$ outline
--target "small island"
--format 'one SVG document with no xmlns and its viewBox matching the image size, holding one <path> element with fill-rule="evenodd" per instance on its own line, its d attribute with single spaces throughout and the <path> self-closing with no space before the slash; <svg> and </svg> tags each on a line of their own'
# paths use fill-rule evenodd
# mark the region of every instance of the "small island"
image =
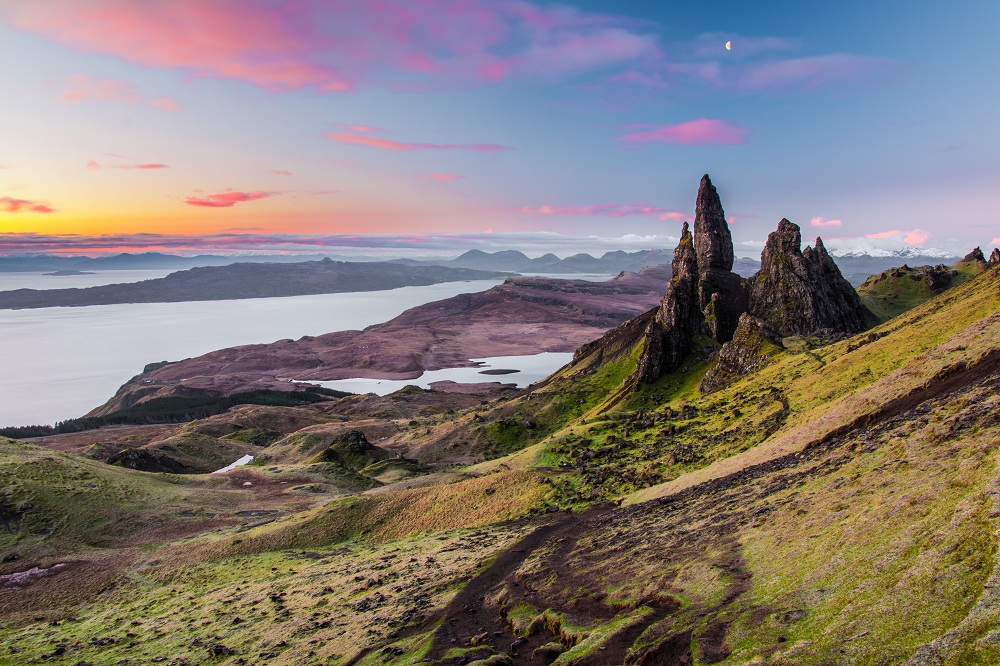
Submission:
<svg viewBox="0 0 1000 666">
<path fill-rule="evenodd" d="M 42 274 L 45 276 L 69 276 L 90 275 L 94 275 L 98 273 L 91 271 L 84 271 L 68 269 L 63 270 L 59 270 Z"/>
</svg>

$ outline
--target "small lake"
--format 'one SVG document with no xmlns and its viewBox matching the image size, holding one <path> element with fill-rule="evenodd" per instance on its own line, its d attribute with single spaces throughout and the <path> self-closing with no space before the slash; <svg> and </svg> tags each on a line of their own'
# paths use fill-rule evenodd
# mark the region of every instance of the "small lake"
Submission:
<svg viewBox="0 0 1000 666">
<path fill-rule="evenodd" d="M 387 380 L 356 378 L 318 382 L 311 382 L 328 388 L 355 393 L 374 393 L 378 395 L 386 395 L 410 385 L 414 385 L 427 389 L 432 382 L 451 381 L 458 383 L 482 383 L 491 382 L 512 383 L 520 387 L 525 387 L 543 379 L 571 361 L 573 353 L 546 352 L 533 355 L 494 357 L 469 359 L 481 364 L 477 367 L 456 368 L 426 371 L 418 378 L 406 380 Z M 483 370 L 517 370 L 513 373 L 497 374 L 483 374 Z"/>
</svg>

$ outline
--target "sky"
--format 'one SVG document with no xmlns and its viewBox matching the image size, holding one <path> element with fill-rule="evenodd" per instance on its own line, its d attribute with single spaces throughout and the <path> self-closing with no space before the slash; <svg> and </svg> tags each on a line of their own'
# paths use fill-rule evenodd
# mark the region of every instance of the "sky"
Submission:
<svg viewBox="0 0 1000 666">
<path fill-rule="evenodd" d="M 121 251 L 212 252 L 320 252 L 391 256 L 452 255 L 471 249 L 520 249 L 531 255 L 674 247 L 683 220 L 691 220 L 699 179 L 710 173 L 728 213 L 738 255 L 756 257 L 782 216 L 800 225 L 807 240 L 820 234 L 831 249 L 939 248 L 956 254 L 1000 244 L 1000 59 L 996 54 L 1000 4 L 992 0 L 945 3 L 914 0 L 815 2 L 632 1 L 414 0 L 0 0 L 0 254 L 31 252 L 101 254 Z"/>
</svg>

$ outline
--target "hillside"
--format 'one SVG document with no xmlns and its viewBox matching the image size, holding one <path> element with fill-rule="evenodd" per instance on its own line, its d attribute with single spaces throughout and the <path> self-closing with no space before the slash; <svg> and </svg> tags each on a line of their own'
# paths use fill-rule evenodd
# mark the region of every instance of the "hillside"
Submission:
<svg viewBox="0 0 1000 666">
<path fill-rule="evenodd" d="M 34 290 L 24 289 L 0 292 L 0 309 L 14 309 L 136 303 L 199 301 L 257 298 L 396 289 L 400 287 L 427 285 L 453 281 L 494 279 L 504 277 L 505 273 L 458 268 L 427 266 L 407 266 L 383 263 L 341 262 L 326 260 L 294 263 L 236 263 L 224 266 L 198 267 L 172 273 L 164 278 L 84 288 Z"/>
<path fill-rule="evenodd" d="M 692 230 L 684 229 L 662 303 L 577 349 L 572 363 L 528 390 L 476 395 L 408 389 L 386 397 L 351 396 L 300 407 L 245 406 L 182 425 L 110 430 L 0 444 L 0 624 L 0 663 L 329 664 L 574 664 L 994 664 L 1000 661 L 998 535 L 1000 455 L 1000 265 L 984 265 L 979 273 L 885 321 L 875 322 L 817 241 L 803 250 L 798 226 L 782 219 L 765 249 L 762 273 L 747 281 L 731 273 L 731 242 L 716 191 L 705 177 Z M 211 455 L 255 455 L 253 463 L 222 475 L 149 473 L 95 461 L 122 447 L 216 464 Z"/>
</svg>

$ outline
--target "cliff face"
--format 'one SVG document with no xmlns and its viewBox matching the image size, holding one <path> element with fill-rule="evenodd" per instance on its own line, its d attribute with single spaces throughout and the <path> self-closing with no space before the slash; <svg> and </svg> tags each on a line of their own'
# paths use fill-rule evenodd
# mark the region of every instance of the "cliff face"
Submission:
<svg viewBox="0 0 1000 666">
<path fill-rule="evenodd" d="M 717 191 L 706 174 L 699 187 L 693 236 L 684 222 L 680 242 L 675 252 L 671 278 L 656 315 L 646 330 L 644 347 L 634 379 L 649 383 L 678 368 L 701 335 L 722 346 L 727 366 L 726 375 L 740 374 L 766 363 L 756 349 L 741 349 L 750 340 L 758 340 L 764 330 L 774 340 L 791 335 L 833 337 L 864 331 L 871 316 L 824 247 L 822 240 L 817 238 L 815 246 L 801 250 L 800 228 L 784 218 L 767 240 L 759 273 L 745 281 L 731 271 L 734 263 L 733 241 Z"/>
<path fill-rule="evenodd" d="M 749 295 L 748 311 L 782 336 L 798 335 L 803 336 L 818 335 L 829 337 L 860 332 L 866 328 L 866 311 L 855 291 L 842 275 L 818 237 L 815 245 L 800 252 L 801 236 L 799 227 L 783 218 L 775 231 L 770 234 L 762 255 L 762 266 L 760 271 L 748 281 Z"/>
</svg>

